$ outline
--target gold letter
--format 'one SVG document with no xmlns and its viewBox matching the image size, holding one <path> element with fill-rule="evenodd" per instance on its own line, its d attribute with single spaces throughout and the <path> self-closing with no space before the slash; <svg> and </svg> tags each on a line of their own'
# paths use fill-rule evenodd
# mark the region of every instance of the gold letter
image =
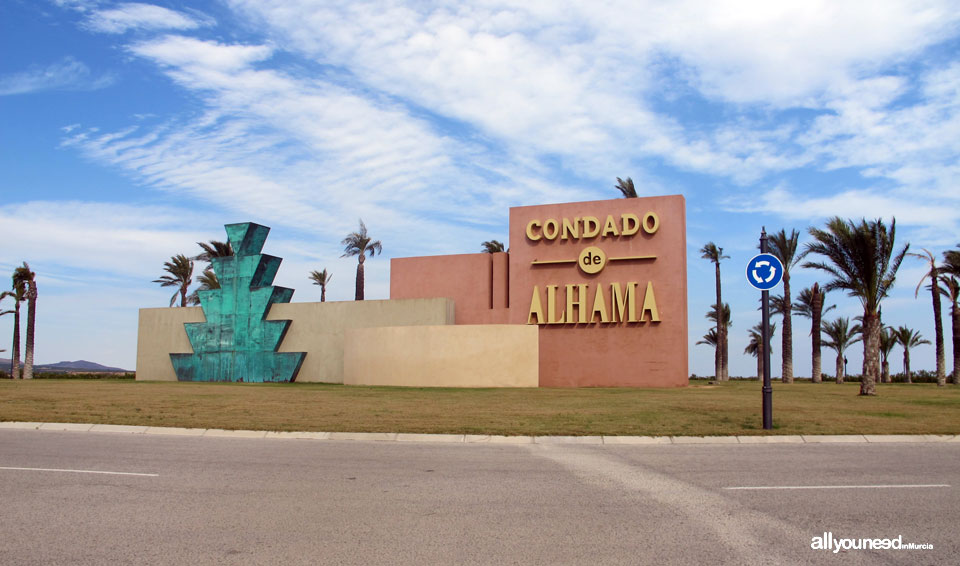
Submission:
<svg viewBox="0 0 960 566">
<path fill-rule="evenodd" d="M 615 222 L 612 215 L 608 215 L 606 219 L 602 233 L 602 237 L 607 237 L 611 233 L 615 236 L 619 235 L 618 231 L 616 227 Z"/>
<path fill-rule="evenodd" d="M 629 213 L 621 214 L 622 227 L 621 234 L 623 236 L 631 236 L 636 234 L 640 228 L 640 220 L 635 214 Z"/>
<path fill-rule="evenodd" d="M 547 219 L 544 223 L 543 230 L 543 234 L 545 238 L 549 240 L 553 240 L 557 237 L 559 230 L 559 226 L 558 222 L 554 219 Z M 550 230 L 552 225 L 552 231 Z"/>
<path fill-rule="evenodd" d="M 647 310 L 651 313 L 651 322 L 660 322 L 660 319 L 655 299 L 652 283 L 652 281 L 648 283 L 645 294 L 642 308 L 640 321 L 644 321 Z"/>
<path fill-rule="evenodd" d="M 595 320 L 596 315 L 599 311 L 601 318 L 600 323 L 608 323 L 610 320 L 606 308 L 605 301 L 603 295 L 603 288 L 598 285 L 596 290 L 596 294 L 594 303 L 590 318 L 592 324 Z"/>
<path fill-rule="evenodd" d="M 565 216 L 562 220 L 562 234 L 561 238 L 564 240 L 568 238 L 568 232 L 573 239 L 579 239 L 579 218 L 575 218 L 573 224 Z"/>
<path fill-rule="evenodd" d="M 535 285 L 533 289 L 533 293 L 530 305 L 527 324 L 542 324 L 546 322 L 544 315 L 538 287 Z M 531 322 L 535 315 L 537 318 L 537 323 Z"/>
<path fill-rule="evenodd" d="M 659 225 L 659 219 L 656 213 L 652 212 L 649 212 L 645 214 L 642 224 L 643 229 L 646 233 L 651 234 L 655 233 L 658 229 Z M 650 223 L 652 220 L 652 226 Z"/>
<path fill-rule="evenodd" d="M 582 238 L 591 238 L 595 237 L 599 234 L 600 230 L 599 220 L 593 216 L 585 216 L 583 219 L 583 229 Z"/>
<path fill-rule="evenodd" d="M 560 311 L 559 318 L 556 314 L 557 300 L 556 294 L 558 289 L 558 285 L 547 285 L 548 311 L 548 315 L 547 324 L 564 324 L 564 312 Z"/>
<path fill-rule="evenodd" d="M 611 307 L 612 311 L 611 313 L 613 322 L 637 322 L 636 305 L 636 290 L 638 283 L 629 281 L 626 285 L 626 298 L 624 296 L 619 283 L 612 283 L 611 286 Z M 623 318 L 626 313 L 628 318 Z"/>
<path fill-rule="evenodd" d="M 566 284 L 566 323 L 587 323 L 587 314 L 585 306 L 585 302 L 588 284 Z M 578 301 L 573 301 L 573 291 L 576 286 L 578 291 L 577 295 Z M 578 320 L 574 320 L 573 310 L 576 305 L 578 316 Z"/>
<path fill-rule="evenodd" d="M 541 223 L 537 220 L 531 220 L 528 224 L 526 228 L 526 236 L 532 241 L 537 241 L 541 239 L 541 235 L 535 235 L 533 231 L 535 227 L 539 228 Z"/>
</svg>

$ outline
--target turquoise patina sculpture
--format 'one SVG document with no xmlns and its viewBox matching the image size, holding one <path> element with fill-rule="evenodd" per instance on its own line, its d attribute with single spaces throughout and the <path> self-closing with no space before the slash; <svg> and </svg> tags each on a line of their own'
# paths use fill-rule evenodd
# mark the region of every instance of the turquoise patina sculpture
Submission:
<svg viewBox="0 0 960 566">
<path fill-rule="evenodd" d="M 254 223 L 240 223 L 225 225 L 234 256 L 212 258 L 211 263 L 221 285 L 220 289 L 198 291 L 206 322 L 184 324 L 194 354 L 169 354 L 179 381 L 286 382 L 294 381 L 305 357 L 306 352 L 286 353 L 277 352 L 291 321 L 287 320 L 265 320 L 271 304 L 289 302 L 294 290 L 271 285 L 281 262 L 281 258 L 260 253 L 270 229 Z"/>
</svg>

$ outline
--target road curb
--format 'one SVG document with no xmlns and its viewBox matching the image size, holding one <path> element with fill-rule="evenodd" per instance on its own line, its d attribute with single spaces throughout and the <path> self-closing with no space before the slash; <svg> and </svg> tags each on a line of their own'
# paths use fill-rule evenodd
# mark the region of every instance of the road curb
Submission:
<svg viewBox="0 0 960 566">
<path fill-rule="evenodd" d="M 0 421 L 0 430 L 32 430 L 66 432 L 88 432 L 114 434 L 134 434 L 255 439 L 279 439 L 424 443 L 503 444 L 515 445 L 524 444 L 558 445 L 563 444 L 598 445 L 691 445 L 695 444 L 712 445 L 828 444 L 849 443 L 871 444 L 898 443 L 960 443 L 959 435 L 785 435 L 755 436 L 505 436 L 501 435 L 335 432 L 234 430 L 79 423 L 53 423 Z"/>
</svg>

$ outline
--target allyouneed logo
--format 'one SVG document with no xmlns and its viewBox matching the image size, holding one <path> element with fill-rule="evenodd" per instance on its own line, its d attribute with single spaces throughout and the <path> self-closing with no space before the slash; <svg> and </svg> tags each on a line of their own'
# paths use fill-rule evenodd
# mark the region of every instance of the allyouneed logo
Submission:
<svg viewBox="0 0 960 566">
<path fill-rule="evenodd" d="M 933 550 L 933 544 L 925 543 L 904 543 L 901 535 L 895 538 L 878 539 L 864 538 L 857 539 L 845 538 L 837 538 L 830 532 L 826 532 L 821 536 L 812 537 L 811 548 L 815 550 L 830 550 L 834 553 L 838 553 L 843 550 Z"/>
</svg>

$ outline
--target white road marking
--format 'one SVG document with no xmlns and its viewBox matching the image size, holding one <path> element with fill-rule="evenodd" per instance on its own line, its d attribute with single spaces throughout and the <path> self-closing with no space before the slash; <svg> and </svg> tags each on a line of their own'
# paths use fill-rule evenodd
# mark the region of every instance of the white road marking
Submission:
<svg viewBox="0 0 960 566">
<path fill-rule="evenodd" d="M 793 490 L 816 489 L 881 489 L 904 488 L 948 488 L 952 486 L 948 484 L 892 484 L 888 485 L 832 485 L 810 486 L 755 486 L 733 487 L 724 487 L 725 490 Z"/>
<path fill-rule="evenodd" d="M 0 466 L 0 470 L 29 471 L 56 472 L 77 473 L 96 474 L 115 475 L 134 476 L 155 477 L 159 477 L 159 474 L 153 473 L 140 473 L 124 472 L 108 471 L 86 470 L 62 469 L 31 468 L 27 467 L 4 467 Z"/>
</svg>

